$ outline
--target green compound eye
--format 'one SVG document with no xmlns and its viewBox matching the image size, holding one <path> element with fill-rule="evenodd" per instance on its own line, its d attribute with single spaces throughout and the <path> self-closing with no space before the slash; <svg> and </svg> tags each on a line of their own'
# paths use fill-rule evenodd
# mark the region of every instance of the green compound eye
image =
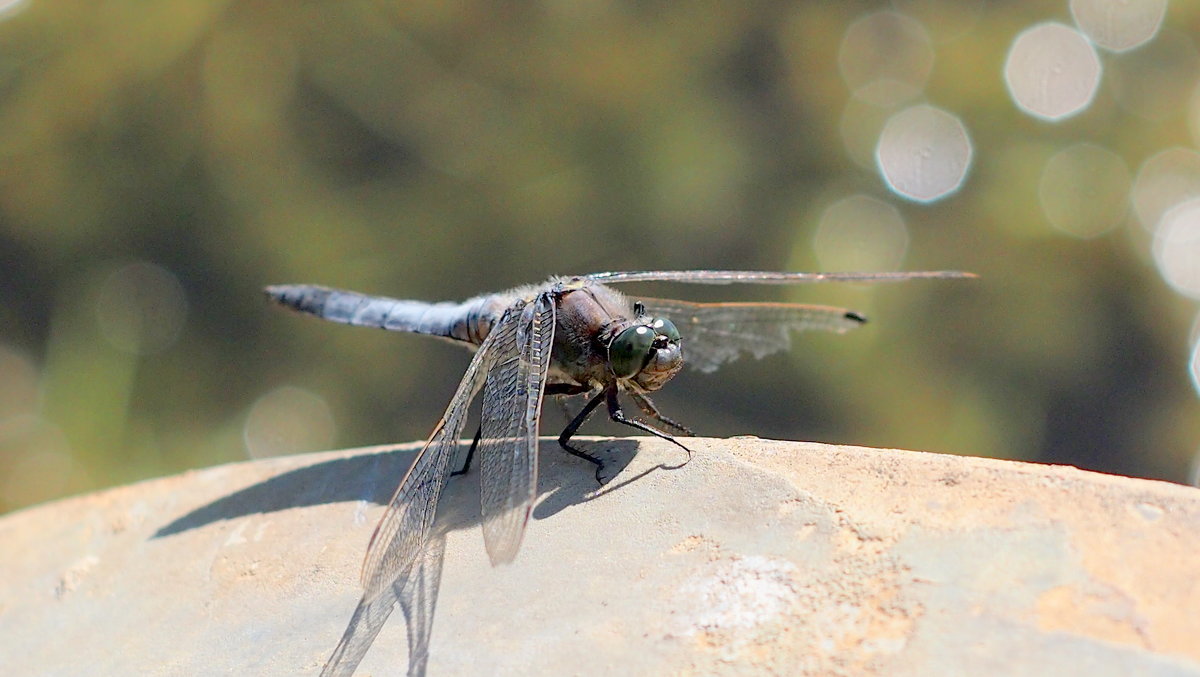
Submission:
<svg viewBox="0 0 1200 677">
<path fill-rule="evenodd" d="M 609 352 L 609 361 L 614 374 L 620 378 L 632 377 L 641 370 L 652 346 L 657 331 L 643 325 L 639 325 L 627 329 L 618 334 L 611 344 Z"/>
<path fill-rule="evenodd" d="M 674 343 L 679 341 L 681 337 L 679 332 L 675 325 L 669 320 L 665 318 L 657 318 L 651 323 L 650 327 L 657 333 L 666 336 L 668 340 Z"/>
</svg>

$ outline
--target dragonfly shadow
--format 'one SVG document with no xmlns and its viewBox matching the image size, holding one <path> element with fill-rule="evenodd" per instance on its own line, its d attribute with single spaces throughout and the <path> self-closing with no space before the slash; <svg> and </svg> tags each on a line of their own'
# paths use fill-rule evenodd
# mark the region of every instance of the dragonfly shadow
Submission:
<svg viewBox="0 0 1200 677">
<path fill-rule="evenodd" d="M 618 491 L 655 471 L 680 469 L 687 461 L 676 464 L 661 463 L 648 466 L 627 477 L 623 477 L 617 482 L 612 482 L 632 464 L 639 453 L 641 441 L 637 439 L 616 439 L 602 438 L 587 444 L 579 444 L 584 450 L 602 460 L 605 464 L 600 474 L 601 485 L 597 485 L 596 477 L 592 466 L 558 450 L 544 452 L 538 491 L 541 498 L 532 513 L 533 518 L 539 520 L 549 518 L 571 506 L 591 501 L 611 492 Z"/>
<path fill-rule="evenodd" d="M 244 516 L 333 503 L 362 501 L 385 506 L 391 499 L 398 483 L 411 465 L 418 451 L 412 444 L 381 447 L 377 452 L 327 460 L 291 470 L 233 492 L 192 510 L 159 528 L 150 538 L 161 538 Z M 548 517 L 573 504 L 585 502 L 596 496 L 598 487 L 591 466 L 565 453 L 550 440 L 543 439 L 539 465 L 539 495 L 544 497 L 534 512 L 534 519 Z M 451 478 L 447 484 L 445 500 L 439 505 L 439 519 L 445 532 L 479 524 L 479 470 L 474 467 L 467 475 Z M 635 440 L 602 438 L 583 445 L 606 463 L 604 477 L 606 481 L 624 470 L 637 455 L 639 443 Z M 605 484 L 603 492 L 614 490 L 661 466 L 655 466 L 615 485 Z M 462 457 L 468 445 L 464 441 L 456 455 Z"/>
<path fill-rule="evenodd" d="M 298 468 L 236 491 L 182 515 L 156 531 L 151 538 L 160 538 L 202 527 L 212 523 L 255 514 L 269 513 L 294 508 L 341 502 L 364 501 L 382 505 L 388 503 L 395 490 L 395 485 L 411 465 L 417 451 L 411 445 L 386 447 L 377 452 L 330 460 Z"/>
<path fill-rule="evenodd" d="M 361 598 L 344 633 L 322 675 L 349 674 L 362 659 L 392 612 L 398 607 L 405 619 L 409 648 L 409 675 L 422 675 L 428 658 L 432 624 L 436 608 L 448 532 L 477 527 L 480 522 L 480 475 L 478 465 L 466 474 L 448 479 L 425 550 L 409 570 L 397 573 L 397 578 L 376 595 Z M 151 538 L 159 538 L 250 515 L 332 503 L 362 501 L 386 506 L 417 454 L 414 445 L 402 445 L 316 463 L 290 470 L 233 492 L 194 509 L 158 529 Z M 593 466 L 562 451 L 552 440 L 542 439 L 539 460 L 538 502 L 533 512 L 534 519 L 546 519 L 574 505 L 623 488 L 656 470 L 677 467 L 665 464 L 650 465 L 617 481 L 598 487 Z M 605 462 L 603 479 L 613 479 L 629 467 L 638 455 L 642 443 L 636 439 L 594 438 L 580 445 Z M 464 456 L 468 444 L 463 442 L 456 453 Z"/>
</svg>

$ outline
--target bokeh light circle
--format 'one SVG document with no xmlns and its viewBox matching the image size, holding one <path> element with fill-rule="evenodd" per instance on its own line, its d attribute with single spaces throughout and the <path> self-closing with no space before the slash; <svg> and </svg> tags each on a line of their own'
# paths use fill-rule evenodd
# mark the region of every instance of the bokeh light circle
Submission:
<svg viewBox="0 0 1200 677">
<path fill-rule="evenodd" d="M 1189 361 L 1189 371 L 1192 384 L 1197 393 L 1200 394 L 1200 341 L 1193 341 L 1192 352 Z"/>
<path fill-rule="evenodd" d="M 1076 30 L 1058 23 L 1048 22 L 1029 28 L 1018 35 L 1010 49 L 1004 68 L 1004 78 L 1011 96 L 1016 104 L 1027 113 L 1049 120 L 1058 120 L 1080 112 L 1090 104 L 1098 88 L 1101 74 L 1101 64 L 1090 42 Z"/>
<path fill-rule="evenodd" d="M 866 195 L 852 195 L 831 205 L 822 213 L 814 239 L 814 250 L 822 270 L 893 270 L 899 267 L 908 247 L 908 232 L 902 216 L 894 206 L 883 201 Z"/>
<path fill-rule="evenodd" d="M 1070 9 L 1077 26 L 1096 44 L 1109 50 L 1119 52 L 1138 47 L 1154 37 L 1162 25 L 1168 0 L 1071 0 Z"/>
<path fill-rule="evenodd" d="M 331 411 L 324 399 L 306 389 L 290 386 L 282 386 L 260 397 L 251 407 L 243 428 L 243 438 L 249 457 L 257 458 L 328 449 L 335 437 L 335 424 Z"/>
<path fill-rule="evenodd" d="M 1165 213 L 1155 232 L 1153 247 L 1153 255 L 1160 272 L 1169 285 L 1182 294 L 1200 300 L 1200 199 L 1192 199 L 1174 207 Z"/>
<path fill-rule="evenodd" d="M 1146 160 L 1138 170 L 1132 193 L 1133 206 L 1139 222 L 1148 230 L 1158 226 L 1164 213 L 1174 206 L 1194 197 L 1200 197 L 1200 153 L 1187 148 L 1177 147 L 1159 152 Z"/>
<path fill-rule="evenodd" d="M 97 318 L 102 335 L 114 346 L 129 353 L 143 354 L 161 351 L 174 343 L 183 326 L 187 311 L 187 304 L 183 288 L 174 274 L 159 266 L 148 262 L 136 262 L 124 266 L 110 274 L 101 285 L 96 301 Z"/>
<path fill-rule="evenodd" d="M 1128 212 L 1128 196 L 1131 176 L 1123 159 L 1113 152 L 1094 144 L 1082 143 L 1066 148 L 1054 155 L 1045 165 L 1039 184 L 1039 196 L 1042 207 L 1051 224 L 1063 233 L 1082 238 L 1092 238 L 1107 232 L 1123 222 Z"/>
<path fill-rule="evenodd" d="M 958 189 L 964 181 L 970 165 L 973 150 L 965 127 L 957 117 L 941 109 L 926 105 L 918 105 L 893 114 L 885 125 L 876 148 L 876 161 L 888 186 L 898 194 L 915 201 L 928 202 L 943 198 Z"/>
<path fill-rule="evenodd" d="M 889 106 L 909 100 L 920 94 L 924 88 L 933 64 L 934 54 L 929 37 L 921 23 L 900 13 L 889 11 L 880 11 L 865 16 L 852 23 L 845 32 L 839 52 L 839 67 L 843 78 L 855 97 L 880 106 Z"/>
</svg>

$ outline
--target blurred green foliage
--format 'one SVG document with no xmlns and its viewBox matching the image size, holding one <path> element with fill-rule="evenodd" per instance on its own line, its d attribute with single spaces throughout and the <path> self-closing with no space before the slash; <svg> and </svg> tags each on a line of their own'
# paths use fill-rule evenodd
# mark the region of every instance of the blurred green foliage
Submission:
<svg viewBox="0 0 1200 677">
<path fill-rule="evenodd" d="M 966 269 L 981 274 L 980 281 L 792 289 L 647 289 L 647 293 L 692 298 L 787 299 L 846 305 L 870 315 L 873 323 L 847 336 L 800 335 L 791 354 L 738 362 L 715 375 L 682 374 L 655 401 L 703 435 L 745 434 L 1067 463 L 1098 470 L 1185 481 L 1200 440 L 1200 418 L 1187 364 L 1194 303 L 1171 291 L 1151 265 L 1148 233 L 1128 215 L 1117 229 L 1086 241 L 1051 228 L 1038 197 L 1041 168 L 1056 151 L 1083 140 L 1114 151 L 1135 171 L 1146 158 L 1171 146 L 1190 146 L 1187 105 L 1200 77 L 1193 65 L 1200 4 L 1174 3 L 1163 31 L 1173 49 L 1102 55 L 1107 74 L 1093 105 L 1075 117 L 1051 124 L 1021 114 L 1007 94 L 1001 70 L 1014 35 L 1039 20 L 1071 21 L 1066 3 L 897 2 L 929 31 L 934 57 L 930 78 L 919 98 L 958 115 L 969 131 L 975 158 L 961 191 L 925 206 L 891 195 L 868 160 L 875 139 L 846 120 L 880 127 L 889 110 L 854 101 L 839 71 L 839 51 L 846 28 L 862 14 L 894 6 L 883 2 L 456 2 L 117 1 L 102 3 L 43 2 L 19 6 L 0 20 L 0 512 L 61 495 L 247 457 L 244 429 L 254 401 L 282 386 L 296 386 L 324 401 L 337 432 L 327 443 L 352 446 L 423 438 L 437 420 L 469 357 L 463 350 L 428 339 L 345 328 L 288 315 L 266 304 L 259 290 L 268 283 L 312 282 L 407 298 L 457 299 L 561 274 L 648 268 L 819 269 L 812 238 L 825 207 L 858 192 L 895 204 L 909 227 L 904 269 Z M 130 348 L 104 329 L 105 303 L 133 303 L 129 321 L 160 322 L 161 298 L 103 301 L 114 272 L 136 261 L 152 262 L 178 281 L 187 315 L 168 343 Z M 1173 67 L 1161 91 L 1183 102 L 1149 114 L 1122 106 L 1113 88 Z M 583 433 L 625 434 L 597 419 Z M 550 406 L 544 432 L 556 432 L 561 416 Z"/>
</svg>

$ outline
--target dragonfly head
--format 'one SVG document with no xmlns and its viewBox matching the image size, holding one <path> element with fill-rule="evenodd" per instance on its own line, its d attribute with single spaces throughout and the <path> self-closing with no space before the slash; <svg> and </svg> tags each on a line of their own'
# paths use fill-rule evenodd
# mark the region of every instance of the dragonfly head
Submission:
<svg viewBox="0 0 1200 677">
<path fill-rule="evenodd" d="M 681 369 L 683 362 L 680 346 L 680 335 L 674 324 L 666 318 L 641 317 L 637 323 L 617 333 L 609 344 L 608 355 L 610 368 L 616 377 L 630 379 L 642 389 L 648 391 L 657 390 Z"/>
</svg>

